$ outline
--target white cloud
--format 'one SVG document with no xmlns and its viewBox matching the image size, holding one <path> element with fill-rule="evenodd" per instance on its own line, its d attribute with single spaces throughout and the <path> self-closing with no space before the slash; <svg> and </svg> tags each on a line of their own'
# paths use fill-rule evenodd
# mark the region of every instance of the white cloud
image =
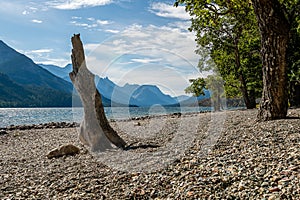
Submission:
<svg viewBox="0 0 300 200">
<path fill-rule="evenodd" d="M 95 19 L 95 18 L 90 17 L 88 18 L 87 19 L 87 20 L 92 21 L 96 20 Z"/>
<path fill-rule="evenodd" d="M 44 22 L 43 21 L 35 19 L 31 20 L 31 22 L 40 24 L 40 23 Z"/>
<path fill-rule="evenodd" d="M 191 25 L 191 21 L 174 21 L 176 22 L 169 23 L 168 26 L 172 28 L 179 29 L 184 32 L 191 32 L 189 31 L 188 30 L 188 29 Z"/>
<path fill-rule="evenodd" d="M 62 67 L 69 63 L 71 62 L 69 61 L 71 60 L 62 58 L 56 59 L 58 58 L 53 58 L 53 55 L 51 54 L 55 53 L 53 49 L 49 49 L 45 48 L 44 49 L 26 50 L 19 50 L 17 51 L 23 54 L 34 60 L 35 63 L 38 63 L 56 65 Z M 69 53 L 68 54 L 69 56 Z"/>
<path fill-rule="evenodd" d="M 115 82 L 121 84 L 127 83 L 149 84 L 151 83 L 161 85 L 160 89 L 169 94 L 174 95 L 174 91 L 178 95 L 184 94 L 184 90 L 189 84 L 188 80 L 192 77 L 196 77 L 200 76 L 197 66 L 199 57 L 195 53 L 196 46 L 195 37 L 193 33 L 186 31 L 182 23 L 178 28 L 175 24 L 170 24 L 166 26 L 157 26 L 153 25 L 143 26 L 135 24 L 128 27 L 114 36 L 100 44 L 85 44 L 85 48 L 87 57 L 87 63 L 90 70 L 102 77 L 108 76 Z"/>
<path fill-rule="evenodd" d="M 52 7 L 57 9 L 68 10 L 81 9 L 79 8 L 89 7 L 102 6 L 110 4 L 114 1 L 112 0 L 54 0 L 56 1 L 51 1 L 47 3 Z"/>
<path fill-rule="evenodd" d="M 48 57 L 51 52 L 52 54 L 53 50 L 54 49 L 45 49 L 47 48 L 43 49 L 29 50 L 23 51 L 21 50 L 20 52 L 26 55 L 31 58 L 39 58 Z"/>
<path fill-rule="evenodd" d="M 151 12 L 157 15 L 157 16 L 169 18 L 176 18 L 184 20 L 188 20 L 191 18 L 187 12 L 186 14 L 185 7 L 183 6 L 173 7 L 175 6 L 171 5 L 164 3 L 157 2 L 152 4 L 151 3 L 150 12 Z"/>
<path fill-rule="evenodd" d="M 49 49 L 45 48 L 43 49 L 27 50 L 23 50 L 17 49 L 17 51 L 23 54 L 24 54 L 33 60 L 34 60 L 35 63 L 47 64 L 54 65 L 61 67 L 63 67 L 70 63 L 70 59 L 66 59 L 67 57 L 66 55 L 66 58 L 56 58 L 57 56 L 53 56 L 53 53 L 55 53 L 53 49 Z M 66 54 L 69 56 L 69 53 Z M 56 57 L 54 58 L 52 57 Z"/>
<path fill-rule="evenodd" d="M 160 57 L 159 59 L 144 58 L 140 59 L 141 58 L 134 58 L 132 59 L 131 60 L 131 61 L 139 63 L 148 64 L 149 63 L 153 63 L 161 61 Z"/>
<path fill-rule="evenodd" d="M 95 24 L 91 24 L 85 23 L 80 23 L 76 21 L 71 21 L 70 23 L 76 26 L 78 26 L 83 27 L 88 29 L 95 28 L 99 25 Z"/>
<path fill-rule="evenodd" d="M 96 22 L 101 25 L 106 25 L 114 23 L 106 20 L 97 20 Z"/>
<path fill-rule="evenodd" d="M 53 51 L 53 49 L 37 49 L 39 50 L 33 50 L 29 52 L 31 53 L 49 53 Z"/>
<path fill-rule="evenodd" d="M 75 19 L 73 20 L 78 19 L 82 19 L 82 17 L 74 16 L 72 16 L 71 19 Z"/>
<path fill-rule="evenodd" d="M 48 9 L 42 5 L 41 4 L 37 5 L 33 2 L 28 3 L 34 6 L 30 6 L 26 5 L 24 11 L 21 13 L 24 15 L 28 15 L 36 13 L 39 11 L 45 11 Z"/>
<path fill-rule="evenodd" d="M 116 34 L 120 32 L 121 31 L 117 30 L 108 29 L 104 31 L 106 32 Z"/>
<path fill-rule="evenodd" d="M 6 1 L 2 0 L 1 2 L 0 0 L 0 13 L 4 16 L 3 14 L 5 14 L 6 18 L 19 17 L 24 17 L 24 15 L 27 15 L 36 13 L 40 11 L 44 11 L 48 9 L 41 3 L 37 3 L 30 1 Z"/>
<path fill-rule="evenodd" d="M 160 27 L 152 25 L 144 27 L 140 25 L 133 25 L 128 27 L 117 35 L 113 37 L 101 44 L 86 44 L 85 46 L 87 50 L 92 51 L 96 53 L 102 49 L 106 54 L 108 53 L 116 56 L 125 54 L 132 53 L 139 55 L 143 55 L 143 57 L 149 59 L 147 53 L 151 53 L 151 59 L 161 59 L 166 63 L 170 63 L 173 65 L 180 66 L 182 62 L 186 63 L 188 60 L 191 64 L 197 67 L 198 57 L 194 52 L 196 48 L 195 37 L 193 33 L 187 32 L 182 30 L 178 28 L 172 28 L 168 26 L 164 26 Z M 176 62 L 176 60 L 181 60 L 180 62 Z M 99 52 L 99 56 L 103 52 Z M 110 63 L 106 63 L 106 65 Z"/>
<path fill-rule="evenodd" d="M 49 65 L 55 65 L 61 67 L 63 67 L 70 63 L 70 60 L 66 59 L 59 59 L 47 57 L 45 58 L 39 58 L 35 59 L 35 62 L 38 63 Z"/>
<path fill-rule="evenodd" d="M 94 30 L 98 30 L 96 31 L 102 30 L 98 27 L 108 25 L 113 23 L 113 21 L 104 20 L 96 19 L 91 17 L 89 18 L 83 19 L 80 17 L 72 17 L 72 21 L 69 22 L 75 26 L 79 26 L 85 28 L 83 29 Z M 113 33 L 113 32 L 114 31 L 110 32 Z M 105 31 L 108 32 L 110 31 Z"/>
<path fill-rule="evenodd" d="M 34 12 L 38 10 L 38 8 L 34 7 L 29 7 L 29 11 L 30 10 Z"/>
</svg>

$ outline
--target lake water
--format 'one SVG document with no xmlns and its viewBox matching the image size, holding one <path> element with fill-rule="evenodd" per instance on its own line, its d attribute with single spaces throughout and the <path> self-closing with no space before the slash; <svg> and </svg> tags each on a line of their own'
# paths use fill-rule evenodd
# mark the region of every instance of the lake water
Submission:
<svg viewBox="0 0 300 200">
<path fill-rule="evenodd" d="M 80 122 L 83 117 L 83 108 L 0 108 L 0 128 L 5 127 L 10 125 L 37 124 L 52 122 Z M 106 107 L 105 111 L 107 118 L 112 119 L 129 119 L 134 117 L 138 117 L 152 115 L 161 115 L 181 112 L 182 113 L 187 113 L 212 110 L 208 107 L 170 107 L 154 106 L 149 108 L 137 107 Z"/>
</svg>

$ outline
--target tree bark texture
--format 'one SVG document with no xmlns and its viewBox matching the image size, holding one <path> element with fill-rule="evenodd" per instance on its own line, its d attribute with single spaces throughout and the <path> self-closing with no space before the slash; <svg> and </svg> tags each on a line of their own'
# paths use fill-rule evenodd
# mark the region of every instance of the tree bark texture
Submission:
<svg viewBox="0 0 300 200">
<path fill-rule="evenodd" d="M 73 71 L 69 75 L 71 80 L 79 95 L 84 108 L 84 118 L 82 124 L 81 122 L 79 137 L 80 141 L 90 147 L 92 151 L 103 151 L 112 148 L 112 144 L 120 148 L 125 148 L 126 143 L 116 132 L 110 125 L 105 115 L 105 114 L 102 102 L 101 95 L 97 89 L 94 81 L 95 77 L 88 69 L 86 65 L 84 51 L 82 43 L 79 34 L 75 34 L 71 39 L 72 45 L 73 46 L 71 58 L 72 59 Z"/>
<path fill-rule="evenodd" d="M 257 17 L 261 36 L 261 51 L 263 74 L 263 93 L 257 120 L 262 121 L 285 118 L 287 114 L 288 105 L 287 70 L 287 46 L 289 39 L 289 25 L 281 6 L 278 0 L 252 0 L 255 13 Z"/>
</svg>

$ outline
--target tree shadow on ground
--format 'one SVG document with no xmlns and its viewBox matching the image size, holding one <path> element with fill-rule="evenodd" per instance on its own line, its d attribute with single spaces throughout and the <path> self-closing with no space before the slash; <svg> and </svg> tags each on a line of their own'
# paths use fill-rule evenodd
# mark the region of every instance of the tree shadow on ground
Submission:
<svg viewBox="0 0 300 200">
<path fill-rule="evenodd" d="M 127 151 L 129 150 L 144 149 L 153 148 L 157 148 L 161 146 L 154 144 L 139 144 L 135 146 L 133 146 L 139 142 L 135 142 L 133 143 L 132 143 L 124 148 L 123 150 Z"/>
</svg>

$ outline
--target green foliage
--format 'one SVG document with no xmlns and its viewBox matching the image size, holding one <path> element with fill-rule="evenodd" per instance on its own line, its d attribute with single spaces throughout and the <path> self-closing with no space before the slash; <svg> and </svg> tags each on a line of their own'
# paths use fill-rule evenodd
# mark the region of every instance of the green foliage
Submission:
<svg viewBox="0 0 300 200">
<path fill-rule="evenodd" d="M 293 24 L 292 25 L 290 37 L 290 41 L 289 43 L 287 55 L 288 55 L 288 62 L 287 60 L 288 68 L 289 88 L 289 100 L 290 106 L 300 106 L 300 91 L 299 93 L 300 84 L 300 40 L 299 23 L 295 20 Z"/>
<path fill-rule="evenodd" d="M 208 75 L 205 79 L 207 89 L 209 89 L 210 90 L 212 94 L 211 96 L 213 100 L 216 100 L 222 98 L 220 97 L 224 97 L 224 81 L 222 77 L 217 75 Z"/>
<path fill-rule="evenodd" d="M 186 94 L 187 93 L 191 93 L 195 96 L 205 95 L 204 90 L 206 87 L 206 82 L 204 78 L 198 78 L 196 79 L 191 79 L 189 80 L 191 84 L 190 86 L 185 89 Z"/>
<path fill-rule="evenodd" d="M 249 1 L 239 0 L 222 1 L 206 0 L 177 0 L 175 5 L 184 4 L 191 17 L 192 24 L 189 30 L 196 33 L 196 40 L 199 47 L 196 51 L 201 57 L 198 66 L 201 71 L 212 71 L 221 75 L 224 81 L 226 93 L 226 97 L 246 97 L 250 94 L 259 97 L 262 89 L 262 76 L 260 56 L 259 52 L 260 44 L 259 31 L 253 9 Z M 247 94 L 240 92 L 244 90 Z"/>
<path fill-rule="evenodd" d="M 300 39 L 300 31 L 298 31 L 299 29 L 300 23 L 295 19 L 291 25 L 292 27 L 291 26 L 290 40 L 288 48 L 288 67 L 289 73 L 288 71 L 289 80 L 292 81 L 296 81 L 300 83 Z"/>
<path fill-rule="evenodd" d="M 221 106 L 221 97 L 225 96 L 224 95 L 224 83 L 223 78 L 217 75 L 209 75 L 205 78 L 190 79 L 191 85 L 185 89 L 186 94 L 187 93 L 191 93 L 195 96 L 205 95 L 204 94 L 204 89 L 206 89 L 210 91 L 211 95 L 211 99 L 215 110 L 220 110 Z"/>
<path fill-rule="evenodd" d="M 183 4 L 191 16 L 192 25 L 188 30 L 196 32 L 197 42 L 199 48 L 196 52 L 201 56 L 198 67 L 202 71 L 211 71 L 219 73 L 225 81 L 226 96 L 234 98 L 242 96 L 250 102 L 255 102 L 254 99 L 260 97 L 262 92 L 262 75 L 260 55 L 260 35 L 256 18 L 251 0 L 230 0 L 226 1 L 222 0 L 176 0 L 175 6 Z M 288 51 L 288 74 L 291 85 L 300 84 L 300 12 L 300 0 L 278 0 L 281 5 L 277 8 L 282 10 L 291 29 Z M 295 88 L 290 90 L 290 93 L 295 92 Z"/>
<path fill-rule="evenodd" d="M 252 21 L 251 17 L 255 17 L 253 13 L 253 8 L 249 5 L 249 1 L 239 0 L 235 0 L 227 1 L 221 0 L 217 1 L 213 0 L 177 0 L 175 5 L 184 4 L 186 7 L 186 9 L 192 17 L 192 25 L 190 29 L 191 31 L 195 31 L 197 35 L 197 42 L 202 46 L 209 46 L 212 42 L 215 46 L 216 42 L 220 44 L 228 42 L 227 38 L 239 33 L 239 29 L 243 28 L 250 21 Z"/>
<path fill-rule="evenodd" d="M 281 9 L 282 9 L 289 24 L 290 30 L 289 38 L 289 42 L 287 52 L 288 77 L 289 83 L 289 102 L 291 106 L 299 106 L 300 104 L 299 100 L 300 98 L 299 92 L 300 84 L 300 28 L 300 0 L 278 0 L 281 4 Z"/>
</svg>

